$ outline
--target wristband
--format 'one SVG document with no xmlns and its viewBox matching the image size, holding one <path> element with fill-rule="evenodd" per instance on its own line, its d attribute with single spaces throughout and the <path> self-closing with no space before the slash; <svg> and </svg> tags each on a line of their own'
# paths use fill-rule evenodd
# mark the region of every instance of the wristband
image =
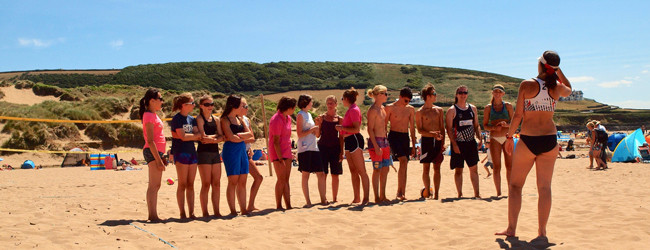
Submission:
<svg viewBox="0 0 650 250">
<path fill-rule="evenodd" d="M 508 135 L 510 134 L 506 134 L 506 139 L 513 139 L 513 137 L 511 136 Z"/>
</svg>

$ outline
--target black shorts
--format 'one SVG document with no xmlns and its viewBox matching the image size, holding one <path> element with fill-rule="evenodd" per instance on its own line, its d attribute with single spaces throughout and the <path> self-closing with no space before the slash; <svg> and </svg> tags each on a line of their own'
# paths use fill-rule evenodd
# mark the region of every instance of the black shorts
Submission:
<svg viewBox="0 0 650 250">
<path fill-rule="evenodd" d="M 344 147 L 345 151 L 349 151 L 350 153 L 354 152 L 358 149 L 364 150 L 365 146 L 365 145 L 363 136 L 360 133 L 356 133 L 358 134 L 351 135 L 345 138 L 344 141 Z"/>
<path fill-rule="evenodd" d="M 433 137 L 421 137 L 421 156 L 420 163 L 434 163 L 441 162 L 445 157 L 441 157 L 442 159 L 437 159 L 439 155 L 441 155 L 443 143 L 441 140 L 437 140 Z"/>
<path fill-rule="evenodd" d="M 451 156 L 450 167 L 452 170 L 456 168 L 463 168 L 465 162 L 469 166 L 476 166 L 479 160 L 478 151 L 477 146 L 478 146 L 476 141 L 471 141 L 467 142 L 456 142 L 460 151 L 460 155 L 455 153 L 452 145 L 451 152 Z"/>
<path fill-rule="evenodd" d="M 143 155 L 145 160 L 147 164 L 151 162 L 155 161 L 154 155 L 152 153 L 150 148 L 147 148 L 143 149 Z M 158 153 L 161 159 L 164 159 L 163 154 L 163 153 L 158 151 Z M 163 161 L 164 163 L 164 160 Z"/>
<path fill-rule="evenodd" d="M 343 172 L 342 163 L 338 161 L 341 151 L 340 146 L 329 146 L 319 145 L 320 154 L 324 173 L 327 174 L 330 172 L 329 170 L 331 169 L 331 175 L 341 175 Z"/>
<path fill-rule="evenodd" d="M 299 153 L 298 154 L 298 160 L 299 166 L 298 171 L 303 172 L 311 172 L 309 173 L 323 172 L 323 168 L 320 153 L 319 151 L 307 151 Z"/>
<path fill-rule="evenodd" d="M 205 152 L 198 152 L 198 164 L 203 165 L 210 165 L 222 163 L 221 157 L 219 153 L 217 152 L 209 152 L 203 151 Z"/>
<path fill-rule="evenodd" d="M 400 132 L 390 131 L 388 134 L 388 140 L 393 158 L 396 162 L 400 157 L 406 156 L 407 160 L 411 152 L 409 134 Z"/>
</svg>

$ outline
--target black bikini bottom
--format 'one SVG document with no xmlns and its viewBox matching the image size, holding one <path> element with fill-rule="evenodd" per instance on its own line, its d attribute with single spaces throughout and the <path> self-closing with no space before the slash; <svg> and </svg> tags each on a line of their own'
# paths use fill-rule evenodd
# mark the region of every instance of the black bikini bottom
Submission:
<svg viewBox="0 0 650 250">
<path fill-rule="evenodd" d="M 520 136 L 521 139 L 532 153 L 536 155 L 536 156 L 550 151 L 554 149 L 557 145 L 557 136 L 555 135 L 533 136 L 521 135 Z"/>
</svg>

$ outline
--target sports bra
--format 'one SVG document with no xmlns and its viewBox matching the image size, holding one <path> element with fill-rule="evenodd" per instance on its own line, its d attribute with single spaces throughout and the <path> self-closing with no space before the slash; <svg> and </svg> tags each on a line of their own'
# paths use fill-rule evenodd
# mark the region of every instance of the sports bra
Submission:
<svg viewBox="0 0 650 250">
<path fill-rule="evenodd" d="M 499 112 L 498 112 L 495 110 L 493 105 L 491 105 L 491 109 L 489 119 L 490 122 L 497 120 L 510 120 L 509 114 L 505 105 L 505 102 L 502 102 L 503 107 L 501 111 Z"/>
<path fill-rule="evenodd" d="M 524 111 L 547 111 L 554 112 L 556 107 L 556 100 L 549 95 L 548 90 L 544 81 L 538 78 L 533 79 L 539 84 L 539 90 L 538 94 L 534 97 L 530 99 L 525 99 L 525 104 Z"/>
</svg>

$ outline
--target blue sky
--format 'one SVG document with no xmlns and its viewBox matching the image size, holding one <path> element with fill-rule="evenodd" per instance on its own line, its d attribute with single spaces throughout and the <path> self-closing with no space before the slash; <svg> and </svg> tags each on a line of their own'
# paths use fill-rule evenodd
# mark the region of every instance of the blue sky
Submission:
<svg viewBox="0 0 650 250">
<path fill-rule="evenodd" d="M 249 61 L 261 63 L 279 61 L 323 61 L 400 63 L 463 68 L 497 73 L 522 78 L 534 77 L 536 73 L 536 59 L 547 49 L 556 50 L 561 56 L 561 67 L 576 89 L 583 90 L 586 97 L 609 104 L 632 108 L 650 108 L 650 101 L 646 96 L 650 91 L 650 20 L 648 13 L 650 1 L 626 1 L 622 2 L 600 1 L 186 1 L 38 1 L 4 1 L 0 10 L 0 71 L 44 69 L 110 69 L 142 64 L 190 61 Z"/>
</svg>

